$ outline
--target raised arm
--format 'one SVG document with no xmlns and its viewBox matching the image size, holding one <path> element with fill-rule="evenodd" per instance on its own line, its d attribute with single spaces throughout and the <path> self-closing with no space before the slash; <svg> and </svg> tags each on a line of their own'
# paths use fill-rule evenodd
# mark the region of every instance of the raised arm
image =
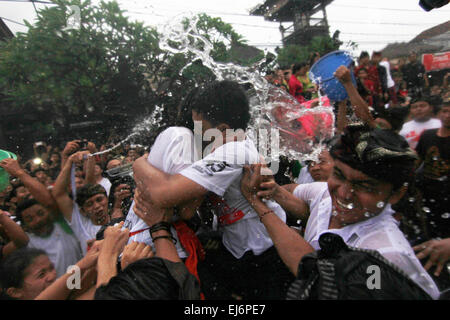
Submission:
<svg viewBox="0 0 450 320">
<path fill-rule="evenodd" d="M 21 168 L 17 160 L 11 159 L 5 159 L 0 162 L 0 166 L 6 170 L 10 175 L 15 177 L 19 179 L 29 191 L 32 196 L 40 203 L 46 207 L 52 209 L 57 209 L 57 204 L 55 200 L 50 192 L 47 187 L 31 176 Z"/>
<path fill-rule="evenodd" d="M 285 187 L 280 186 L 273 180 L 266 182 L 262 182 L 260 185 L 260 191 L 258 191 L 256 195 L 260 198 L 270 198 L 274 200 L 281 205 L 284 210 L 287 211 L 293 215 L 298 219 L 307 220 L 309 216 L 309 208 L 305 201 L 299 199 L 292 194 L 292 191 L 288 191 Z"/>
<path fill-rule="evenodd" d="M 16 223 L 11 219 L 8 216 L 4 211 L 0 210 L 0 226 L 10 241 L 2 247 L 2 256 L 4 257 L 8 255 L 19 248 L 27 246 L 29 239 L 23 229 Z"/>
<path fill-rule="evenodd" d="M 258 214 L 262 223 L 264 224 L 274 244 L 281 259 L 293 274 L 297 277 L 298 266 L 303 256 L 314 251 L 314 248 L 294 230 L 288 226 L 271 210 L 264 203 L 257 195 L 260 183 L 260 165 L 252 165 L 253 173 L 251 173 L 249 167 L 244 167 L 243 176 L 241 182 L 241 189 L 242 193 Z"/>
<path fill-rule="evenodd" d="M 62 169 L 55 182 L 54 188 L 52 190 L 53 195 L 58 205 L 59 209 L 63 214 L 67 221 L 71 222 L 72 218 L 73 204 L 73 200 L 69 196 L 68 191 L 71 180 L 71 174 L 72 164 L 82 161 L 84 155 L 90 154 L 88 151 L 82 151 L 71 155 L 66 161 Z"/>
<path fill-rule="evenodd" d="M 173 175 L 169 175 L 149 164 L 145 155 L 137 159 L 133 165 L 133 175 L 137 186 L 141 192 L 143 197 L 148 199 L 151 203 L 157 207 L 164 208 L 171 208 L 194 199 L 200 198 L 206 194 L 208 190 L 191 180 L 179 174 Z"/>
<path fill-rule="evenodd" d="M 60 277 L 36 297 L 35 300 L 65 300 L 69 298 L 70 294 L 76 293 L 76 291 L 85 291 L 89 289 L 90 285 L 89 283 L 82 283 L 80 289 L 74 289 L 69 288 L 68 283 L 69 278 L 78 270 L 80 271 L 80 276 L 83 277 L 89 273 L 94 271 L 93 268 L 96 265 L 100 250 L 101 243 L 100 241 L 95 243 L 83 258 L 75 264 L 75 268 L 71 269 L 71 270 Z"/>
<path fill-rule="evenodd" d="M 364 122 L 370 126 L 375 127 L 374 120 L 370 112 L 369 107 L 365 100 L 360 96 L 356 88 L 351 81 L 351 77 L 350 70 L 344 66 L 340 66 L 336 71 L 334 75 L 342 84 L 347 92 L 350 99 L 351 103 L 355 108 L 354 110 L 356 115 Z"/>
</svg>

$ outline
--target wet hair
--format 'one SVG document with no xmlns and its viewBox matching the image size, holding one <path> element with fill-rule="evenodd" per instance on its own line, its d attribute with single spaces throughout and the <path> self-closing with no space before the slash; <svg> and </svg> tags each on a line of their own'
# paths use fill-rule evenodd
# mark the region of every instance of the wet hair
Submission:
<svg viewBox="0 0 450 320">
<path fill-rule="evenodd" d="M 202 87 L 196 87 L 191 90 L 182 101 L 178 107 L 177 114 L 177 119 L 175 123 L 177 126 L 181 126 L 189 129 L 194 130 L 194 124 L 192 118 L 192 114 L 193 104 L 197 95 L 200 91 Z"/>
<path fill-rule="evenodd" d="M 394 190 L 397 190 L 405 184 L 410 182 L 414 176 L 415 160 L 418 159 L 416 152 L 410 148 L 406 140 L 392 130 L 372 129 L 365 125 L 356 124 L 347 126 L 342 134 L 333 139 L 331 146 L 330 153 L 332 157 L 348 165 L 352 168 L 362 172 L 372 178 L 392 184 Z"/>
<path fill-rule="evenodd" d="M 95 293 L 95 300 L 167 300 L 190 299 L 198 299 L 199 293 L 199 289 L 198 284 L 193 276 L 187 272 L 187 270 L 183 263 L 174 263 L 158 257 L 153 257 L 139 260 L 129 265 L 110 280 L 108 284 L 100 286 Z M 174 278 L 174 274 L 180 276 L 178 280 Z"/>
<path fill-rule="evenodd" d="M 340 236 L 332 233 L 325 233 L 318 238 L 321 249 L 304 256 L 299 264 L 297 278 L 288 290 L 287 300 L 408 300 L 431 300 L 430 296 L 404 272 L 385 258 L 375 250 L 348 247 Z M 368 268 L 374 265 L 380 269 L 380 288 L 372 289 L 368 288 Z"/>
<path fill-rule="evenodd" d="M 88 199 L 93 196 L 97 194 L 103 194 L 107 197 L 107 194 L 103 186 L 102 186 L 98 184 L 92 185 L 94 184 L 86 184 L 77 189 L 76 196 L 76 202 L 80 208 L 81 208 Z"/>
<path fill-rule="evenodd" d="M 32 264 L 36 257 L 43 255 L 47 255 L 45 251 L 40 249 L 32 248 L 21 248 L 11 253 L 11 254 L 4 258 L 0 265 L 0 286 L 4 292 L 9 288 L 13 287 L 16 288 L 22 288 L 25 275 L 25 270 Z"/>
<path fill-rule="evenodd" d="M 203 89 L 199 91 L 192 103 L 192 109 L 202 115 L 207 120 L 211 122 L 213 126 L 223 123 L 227 124 L 233 129 L 241 129 L 245 130 L 250 120 L 249 106 L 249 102 L 245 92 L 239 85 L 237 82 L 226 80 L 222 81 L 216 81 L 207 86 Z"/>
<path fill-rule="evenodd" d="M 22 216 L 23 211 L 35 205 L 41 205 L 36 199 L 32 198 L 28 199 L 26 199 L 18 203 L 15 214 L 16 215 L 16 219 L 22 223 L 23 223 Z"/>
</svg>

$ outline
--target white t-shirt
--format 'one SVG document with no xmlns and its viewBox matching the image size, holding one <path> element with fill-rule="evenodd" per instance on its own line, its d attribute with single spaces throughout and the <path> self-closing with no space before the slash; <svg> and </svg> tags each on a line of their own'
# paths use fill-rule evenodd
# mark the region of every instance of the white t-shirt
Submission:
<svg viewBox="0 0 450 320">
<path fill-rule="evenodd" d="M 312 245 L 316 250 L 320 249 L 319 243 L 319 239 L 322 234 L 327 232 L 334 233 L 342 237 L 342 238 L 347 245 L 358 248 L 376 250 L 388 260 L 403 270 L 406 274 L 429 294 L 433 299 L 437 299 L 440 294 L 436 285 L 432 279 L 425 270 L 415 255 L 413 250 L 401 231 L 398 227 L 398 222 L 391 216 L 394 212 L 388 203 L 380 214 L 367 220 L 352 224 L 339 229 L 328 229 L 332 211 L 332 200 L 328 190 L 328 186 L 326 182 L 317 182 L 304 185 L 299 185 L 293 192 L 294 196 L 305 201 L 309 205 L 310 213 L 304 235 L 304 239 Z"/>
<path fill-rule="evenodd" d="M 256 148 L 250 139 L 238 142 L 230 142 L 218 148 L 203 159 L 196 162 L 191 166 L 179 173 L 214 193 L 218 196 L 213 197 L 219 222 L 224 228 L 222 240 L 225 247 L 238 259 L 242 257 L 246 251 L 252 250 L 255 255 L 259 255 L 272 246 L 273 243 L 257 214 L 241 193 L 240 184 L 244 164 L 253 164 L 259 162 L 260 157 Z M 267 206 L 271 209 L 284 221 L 286 220 L 286 213 L 276 202 L 266 201 Z"/>
<path fill-rule="evenodd" d="M 100 225 L 94 225 L 91 220 L 80 213 L 79 206 L 75 202 L 73 203 L 72 218 L 70 222 L 66 219 L 67 222 L 80 242 L 83 256 L 87 253 L 87 241 L 96 238 L 96 235 L 102 226 Z"/>
<path fill-rule="evenodd" d="M 418 122 L 414 120 L 404 123 L 402 128 L 399 134 L 403 136 L 408 142 L 411 148 L 415 149 L 417 145 L 421 135 L 425 130 L 439 128 L 441 127 L 441 121 L 437 119 L 432 118 L 425 122 Z"/>
<path fill-rule="evenodd" d="M 54 264 L 58 277 L 59 277 L 66 273 L 69 266 L 74 265 L 82 258 L 82 253 L 79 241 L 74 235 L 66 232 L 58 223 L 54 223 L 54 227 L 52 232 L 49 236 L 44 238 L 35 235 L 31 233 L 27 233 L 29 239 L 28 248 L 35 248 L 45 250 L 50 260 Z"/>
<path fill-rule="evenodd" d="M 390 70 L 390 65 L 388 61 L 382 61 L 378 64 L 386 69 L 387 81 L 387 88 L 391 88 L 395 86 L 395 83 L 393 79 L 392 78 Z"/>
<path fill-rule="evenodd" d="M 193 133 L 188 129 L 184 127 L 169 127 L 158 135 L 152 147 L 148 157 L 148 162 L 158 169 L 170 174 L 176 174 L 193 163 L 194 155 L 194 140 Z M 130 237 L 130 241 L 143 242 L 152 247 L 153 243 L 149 231 L 145 229 L 150 227 L 133 212 L 134 202 L 133 202 L 125 220 L 124 227 L 129 228 L 130 233 L 140 232 Z M 187 254 L 182 247 L 179 240 L 175 229 L 171 226 L 171 232 L 173 236 L 177 241 L 176 246 L 178 254 L 181 258 L 186 258 Z"/>
<path fill-rule="evenodd" d="M 103 177 L 101 181 L 98 184 L 102 185 L 106 191 L 107 195 L 108 196 L 109 196 L 110 190 L 112 185 L 108 178 Z"/>
</svg>

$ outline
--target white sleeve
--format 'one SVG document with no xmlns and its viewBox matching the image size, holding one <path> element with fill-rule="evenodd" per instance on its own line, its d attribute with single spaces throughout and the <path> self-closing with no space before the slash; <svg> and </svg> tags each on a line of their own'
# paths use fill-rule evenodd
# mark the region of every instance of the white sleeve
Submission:
<svg viewBox="0 0 450 320">
<path fill-rule="evenodd" d="M 242 141 L 240 142 L 230 142 L 220 147 L 203 159 L 196 162 L 191 166 L 181 171 L 180 174 L 186 177 L 207 189 L 215 193 L 220 196 L 223 196 L 225 192 L 235 179 L 239 178 L 242 174 L 242 169 L 245 164 L 256 163 L 259 161 L 259 154 L 252 144 Z"/>
<path fill-rule="evenodd" d="M 316 198 L 318 194 L 322 193 L 327 186 L 327 182 L 313 182 L 315 183 L 311 183 L 303 184 L 299 185 L 294 189 L 293 194 L 297 198 L 306 202 L 310 205 L 312 200 Z"/>
</svg>

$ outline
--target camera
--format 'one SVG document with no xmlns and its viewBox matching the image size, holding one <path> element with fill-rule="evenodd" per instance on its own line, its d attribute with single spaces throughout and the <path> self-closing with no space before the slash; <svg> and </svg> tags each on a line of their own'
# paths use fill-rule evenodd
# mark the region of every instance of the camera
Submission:
<svg viewBox="0 0 450 320">
<path fill-rule="evenodd" d="M 110 202 L 113 201 L 113 197 L 114 193 L 113 191 L 118 185 L 123 184 L 130 186 L 130 191 L 132 196 L 128 198 L 123 201 L 123 210 L 125 216 L 128 212 L 129 208 L 131 205 L 135 188 L 135 183 L 133 178 L 132 163 L 113 168 L 105 171 L 106 178 L 108 178 L 112 185 L 111 187 Z"/>
<path fill-rule="evenodd" d="M 431 11 L 432 9 L 439 8 L 449 3 L 449 0 L 420 0 L 419 5 L 426 11 Z"/>
<path fill-rule="evenodd" d="M 47 151 L 46 144 L 45 142 L 39 141 L 40 142 L 35 142 L 34 147 L 35 150 L 38 155 L 41 155 Z"/>
<path fill-rule="evenodd" d="M 86 139 L 84 139 L 79 142 L 80 150 L 87 150 L 88 142 L 90 142 Z"/>
</svg>

